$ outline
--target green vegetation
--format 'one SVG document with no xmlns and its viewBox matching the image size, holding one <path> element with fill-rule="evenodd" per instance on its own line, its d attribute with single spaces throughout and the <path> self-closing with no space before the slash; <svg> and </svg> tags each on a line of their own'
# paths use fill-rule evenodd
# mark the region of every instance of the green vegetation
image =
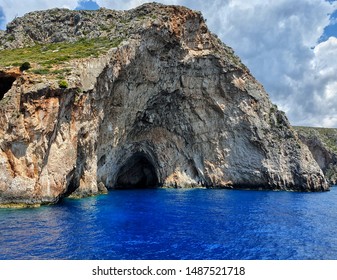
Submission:
<svg viewBox="0 0 337 280">
<path fill-rule="evenodd" d="M 115 27 L 115 25 L 113 24 L 108 25 L 102 24 L 100 26 L 100 30 L 104 31 L 108 31 L 106 32 L 113 30 Z"/>
<path fill-rule="evenodd" d="M 20 71 L 22 72 L 27 70 L 31 68 L 31 66 L 29 62 L 24 62 L 20 67 Z"/>
<path fill-rule="evenodd" d="M 59 87 L 64 89 L 68 88 L 68 84 L 66 80 L 60 80 L 59 83 Z"/>
<path fill-rule="evenodd" d="M 2 107 L 6 105 L 10 102 L 11 98 L 8 96 L 5 97 L 0 100 L 0 107 Z"/>
<path fill-rule="evenodd" d="M 228 46 L 224 46 L 226 53 L 227 57 L 229 58 L 230 62 L 232 62 L 234 65 L 239 66 L 243 68 L 246 68 L 244 64 L 243 65 L 239 57 L 237 56 L 232 48 Z"/>
<path fill-rule="evenodd" d="M 53 70 L 52 73 L 54 74 L 59 74 L 70 73 L 71 71 L 71 69 L 69 68 L 64 68 L 62 69 Z"/>
<path fill-rule="evenodd" d="M 72 43 L 66 42 L 47 44 L 40 44 L 30 47 L 7 50 L 0 51 L 0 66 L 20 66 L 25 61 L 29 61 L 30 64 L 34 63 L 39 65 L 41 69 L 32 70 L 32 72 L 37 71 L 37 73 L 47 73 L 46 68 L 52 68 L 52 66 L 64 64 L 64 63 L 73 59 L 92 57 L 97 57 L 101 54 L 106 52 L 110 49 L 119 45 L 123 40 L 122 38 L 111 40 L 105 37 L 104 38 L 86 39 L 82 39 Z"/>
<path fill-rule="evenodd" d="M 143 21 L 141 20 L 153 19 L 153 20 L 157 19 L 157 15 L 155 14 L 139 14 L 141 15 L 137 15 L 137 20 Z M 131 21 L 131 20 L 132 19 L 128 20 Z M 127 21 L 126 23 L 128 23 Z"/>
<path fill-rule="evenodd" d="M 12 35 L 11 34 L 8 38 L 9 43 L 10 42 L 13 42 L 15 39 L 16 38 Z"/>
<path fill-rule="evenodd" d="M 37 69 L 31 70 L 32 73 L 42 75 L 46 75 L 50 73 L 50 70 L 48 69 L 42 68 Z"/>
<path fill-rule="evenodd" d="M 328 128 L 308 127 L 298 126 L 293 128 L 310 138 L 317 137 L 321 140 L 329 150 L 337 154 L 337 129 L 333 128 Z"/>
<path fill-rule="evenodd" d="M 276 104 L 272 104 L 271 109 L 270 107 L 270 112 L 273 113 L 277 112 L 278 110 L 278 108 Z"/>
</svg>

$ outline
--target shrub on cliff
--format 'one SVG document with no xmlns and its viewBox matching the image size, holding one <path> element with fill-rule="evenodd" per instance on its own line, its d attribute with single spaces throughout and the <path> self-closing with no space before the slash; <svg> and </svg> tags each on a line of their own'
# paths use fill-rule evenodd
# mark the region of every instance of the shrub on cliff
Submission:
<svg viewBox="0 0 337 280">
<path fill-rule="evenodd" d="M 19 67 L 21 68 L 19 68 L 21 72 L 25 71 L 31 68 L 31 66 L 29 62 L 25 62 Z"/>
<path fill-rule="evenodd" d="M 59 87 L 61 88 L 65 88 L 63 89 L 68 88 L 68 84 L 67 81 L 63 80 L 62 80 L 60 81 L 59 82 Z"/>
</svg>

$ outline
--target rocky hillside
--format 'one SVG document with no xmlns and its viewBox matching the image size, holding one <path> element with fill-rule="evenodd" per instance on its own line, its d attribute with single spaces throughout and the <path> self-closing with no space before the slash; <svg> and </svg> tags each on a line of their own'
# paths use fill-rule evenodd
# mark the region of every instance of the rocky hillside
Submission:
<svg viewBox="0 0 337 280">
<path fill-rule="evenodd" d="M 101 38 L 106 38 L 113 40 L 136 35 L 142 30 L 146 29 L 146 22 L 149 20 L 163 19 L 168 14 L 157 6 L 154 5 L 132 10 L 126 12 L 122 11 L 115 11 L 102 8 L 97 11 L 72 11 L 65 9 L 55 9 L 28 13 L 23 17 L 17 18 L 7 25 L 7 30 L 0 35 L 1 49 L 10 49 L 31 46 L 43 43 L 43 44 L 63 42 L 75 42 L 82 38 L 87 40 Z"/>
<path fill-rule="evenodd" d="M 106 188 L 177 187 L 241 188 L 309 191 L 323 191 L 329 188 L 321 170 L 308 149 L 300 140 L 283 113 L 273 105 L 264 89 L 254 78 L 233 51 L 209 31 L 201 14 L 183 7 L 167 6 L 153 3 L 143 5 L 136 9 L 124 12 L 101 9 L 97 11 L 84 11 L 54 10 L 35 12 L 14 20 L 1 35 L 2 49 L 0 53 L 0 168 L 0 204 L 10 206 L 54 203 L 64 196 L 85 196 L 104 192 Z"/>
<path fill-rule="evenodd" d="M 327 178 L 331 184 L 337 185 L 337 129 L 329 128 L 298 127 L 294 127 L 298 133 L 300 138 L 309 148 L 312 154 Z"/>
</svg>

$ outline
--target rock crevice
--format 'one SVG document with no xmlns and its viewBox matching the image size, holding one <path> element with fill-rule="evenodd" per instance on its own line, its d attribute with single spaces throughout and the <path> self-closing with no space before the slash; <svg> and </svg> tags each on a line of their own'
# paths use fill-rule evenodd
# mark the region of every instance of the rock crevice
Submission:
<svg viewBox="0 0 337 280">
<path fill-rule="evenodd" d="M 149 160 L 147 155 L 142 153 L 135 153 L 129 158 L 119 170 L 117 174 L 116 179 L 115 188 L 151 188 L 158 187 L 159 183 L 156 170 L 155 165 Z"/>
</svg>

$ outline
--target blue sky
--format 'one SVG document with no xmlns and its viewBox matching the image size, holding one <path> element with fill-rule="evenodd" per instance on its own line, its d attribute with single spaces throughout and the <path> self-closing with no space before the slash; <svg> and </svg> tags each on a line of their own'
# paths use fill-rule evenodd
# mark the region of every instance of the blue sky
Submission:
<svg viewBox="0 0 337 280">
<path fill-rule="evenodd" d="M 79 2 L 77 7 L 74 9 L 81 10 L 94 10 L 99 9 L 100 6 L 94 1 L 90 0 L 88 1 L 81 1 Z"/>
<path fill-rule="evenodd" d="M 330 15 L 331 23 L 327 26 L 326 26 L 322 35 L 320 39 L 320 41 L 324 41 L 328 39 L 328 38 L 332 36 L 337 37 L 337 11 L 335 11 Z"/>
<path fill-rule="evenodd" d="M 223 42 L 232 47 L 242 60 L 249 68 L 254 76 L 262 83 L 269 94 L 272 101 L 285 112 L 293 125 L 337 127 L 337 2 L 321 0 L 275 0 L 271 1 L 259 0 L 170 0 L 157 0 L 161 3 L 183 5 L 202 12 L 211 31 L 219 36 Z M 133 8 L 149 1 L 139 0 L 94 0 L 89 1 L 67 0 L 0 0 L 0 29 L 5 29 L 6 24 L 14 18 L 34 10 L 42 10 L 56 7 L 74 9 L 95 9 L 102 7 L 119 10 Z"/>
</svg>

